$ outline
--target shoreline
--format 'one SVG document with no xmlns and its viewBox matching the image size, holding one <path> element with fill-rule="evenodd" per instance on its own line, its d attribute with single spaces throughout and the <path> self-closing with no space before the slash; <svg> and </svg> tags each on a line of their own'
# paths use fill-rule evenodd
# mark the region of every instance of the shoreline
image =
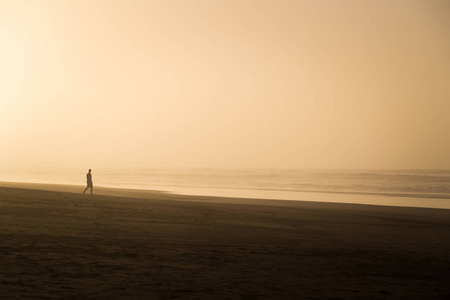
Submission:
<svg viewBox="0 0 450 300">
<path fill-rule="evenodd" d="M 450 210 L 436 209 L 299 201 L 288 201 L 184 196 L 158 192 L 98 188 L 95 195 L 82 195 L 83 186 L 37 185 L 17 184 L 13 187 L 0 183 L 0 298 L 11 299 L 60 298 L 75 299 L 329 299 L 448 299 L 450 251 Z"/>
<path fill-rule="evenodd" d="M 312 199 L 282 199 L 273 197 L 263 198 L 256 197 L 235 195 L 209 195 L 199 194 L 177 193 L 170 191 L 152 190 L 133 188 L 123 188 L 99 186 L 94 186 L 94 194 L 109 196 L 120 196 L 145 199 L 155 199 L 155 197 L 162 198 L 166 200 L 201 201 L 209 201 L 214 198 L 216 202 L 225 203 L 234 203 L 238 204 L 263 203 L 281 205 L 286 205 L 286 203 L 300 202 L 317 203 L 324 203 L 342 205 L 362 205 L 388 207 L 420 208 L 439 209 L 450 209 L 450 199 L 444 198 L 438 198 L 404 197 L 388 195 L 372 194 L 321 192 L 299 192 L 295 194 L 299 195 L 301 194 Z M 0 181 L 0 187 L 8 187 L 62 192 L 82 193 L 86 185 L 61 184 L 40 183 Z"/>
</svg>

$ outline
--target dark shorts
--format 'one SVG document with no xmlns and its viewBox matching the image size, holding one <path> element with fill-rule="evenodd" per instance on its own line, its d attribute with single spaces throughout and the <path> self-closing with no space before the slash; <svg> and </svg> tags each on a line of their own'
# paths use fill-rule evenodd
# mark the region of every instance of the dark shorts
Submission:
<svg viewBox="0 0 450 300">
<path fill-rule="evenodd" d="M 87 182 L 87 186 L 88 188 L 92 188 L 93 187 L 93 183 L 91 182 Z"/>
</svg>

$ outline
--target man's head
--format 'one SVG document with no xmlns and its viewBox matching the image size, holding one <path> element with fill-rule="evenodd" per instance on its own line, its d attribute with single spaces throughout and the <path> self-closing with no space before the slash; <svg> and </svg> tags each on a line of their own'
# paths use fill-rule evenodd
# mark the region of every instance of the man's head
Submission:
<svg viewBox="0 0 450 300">
<path fill-rule="evenodd" d="M 91 169 L 89 169 L 89 174 L 91 171 Z"/>
</svg>

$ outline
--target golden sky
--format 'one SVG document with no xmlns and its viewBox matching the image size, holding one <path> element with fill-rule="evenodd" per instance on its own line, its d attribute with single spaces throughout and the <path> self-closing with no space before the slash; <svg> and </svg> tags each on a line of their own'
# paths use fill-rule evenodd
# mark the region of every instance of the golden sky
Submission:
<svg viewBox="0 0 450 300">
<path fill-rule="evenodd" d="M 56 168 L 175 167 L 302 168 L 450 168 L 450 2 L 427 0 L 346 1 L 228 0 L 135 1 L 131 0 L 41 1 L 0 0 L 0 168 L 52 167 Z"/>
</svg>

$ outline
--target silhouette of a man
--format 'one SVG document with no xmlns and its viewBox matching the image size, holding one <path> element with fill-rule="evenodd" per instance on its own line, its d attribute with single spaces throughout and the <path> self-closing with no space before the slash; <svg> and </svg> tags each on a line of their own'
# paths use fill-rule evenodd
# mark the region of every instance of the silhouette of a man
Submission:
<svg viewBox="0 0 450 300">
<path fill-rule="evenodd" d="M 91 194 L 93 194 L 93 186 L 91 170 L 90 168 L 89 171 L 86 176 L 87 178 L 87 186 L 85 190 L 84 189 L 83 194 L 85 194 L 85 193 L 90 187 Z"/>
</svg>

